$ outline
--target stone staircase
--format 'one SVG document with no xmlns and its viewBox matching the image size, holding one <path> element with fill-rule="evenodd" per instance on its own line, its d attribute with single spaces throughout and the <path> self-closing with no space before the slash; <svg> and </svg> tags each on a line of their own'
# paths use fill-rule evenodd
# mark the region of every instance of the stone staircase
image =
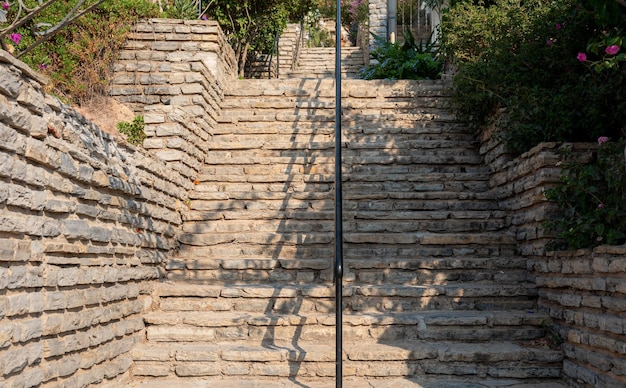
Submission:
<svg viewBox="0 0 626 388">
<path fill-rule="evenodd" d="M 286 74 L 286 78 L 334 78 L 335 70 L 335 66 L 336 52 L 334 47 L 313 47 L 309 48 L 303 48 L 294 69 Z M 342 78 L 357 78 L 359 72 L 364 66 L 364 54 L 362 49 L 358 47 L 342 47 L 341 52 Z"/>
<path fill-rule="evenodd" d="M 488 187 L 489 172 L 482 163 L 475 137 L 448 111 L 445 85 L 438 81 L 374 81 L 344 80 L 343 85 L 344 250 L 345 254 L 343 371 L 346 387 L 416 386 L 423 387 L 558 387 L 563 353 L 540 345 L 547 317 L 535 310 L 536 288 L 527 274 L 525 260 L 515 254 L 515 238 L 505 229 L 505 218 Z M 133 350 L 133 374 L 138 384 L 194 387 L 334 386 L 334 291 L 332 280 L 333 235 L 334 101 L 335 85 L 332 79 L 293 79 L 275 80 L 236 80 L 227 94 L 209 152 L 210 157 L 191 197 L 177 256 L 167 261 L 167 280 L 159 285 L 154 296 L 154 311 L 146 316 L 147 341 Z"/>
</svg>

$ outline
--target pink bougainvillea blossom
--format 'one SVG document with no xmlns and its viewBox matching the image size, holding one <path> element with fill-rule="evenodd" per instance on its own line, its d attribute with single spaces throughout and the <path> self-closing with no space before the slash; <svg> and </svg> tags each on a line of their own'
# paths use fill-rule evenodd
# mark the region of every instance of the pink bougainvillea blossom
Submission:
<svg viewBox="0 0 626 388">
<path fill-rule="evenodd" d="M 609 138 L 605 136 L 602 136 L 597 139 L 598 143 L 598 144 L 602 144 L 609 141 Z"/>
<path fill-rule="evenodd" d="M 553 45 L 554 41 L 554 39 L 553 38 L 549 38 L 548 40 L 547 38 L 546 44 L 549 46 Z"/>
<path fill-rule="evenodd" d="M 2 8 L 6 11 L 10 10 L 9 9 L 9 4 L 6 2 L 2 2 Z"/>
<path fill-rule="evenodd" d="M 617 54 L 620 50 L 620 47 L 617 45 L 612 45 L 607 47 L 606 46 L 605 53 L 609 55 L 613 55 Z"/>
<path fill-rule="evenodd" d="M 10 39 L 16 44 L 14 45 L 19 45 L 20 42 L 22 37 L 21 34 L 17 33 L 13 33 L 11 34 L 10 35 Z"/>
<path fill-rule="evenodd" d="M 207 20 L 208 19 L 206 15 L 204 13 L 201 17 L 202 20 Z"/>
<path fill-rule="evenodd" d="M 603 209 L 605 207 L 603 203 L 599 203 L 601 204 L 598 204 L 598 209 Z"/>
<path fill-rule="evenodd" d="M 579 52 L 577 56 L 578 61 L 583 62 L 585 62 L 587 60 L 587 56 L 586 53 L 580 52 Z"/>
<path fill-rule="evenodd" d="M 555 27 L 558 31 L 559 30 L 562 28 L 562 24 L 560 23 L 556 23 Z"/>
</svg>

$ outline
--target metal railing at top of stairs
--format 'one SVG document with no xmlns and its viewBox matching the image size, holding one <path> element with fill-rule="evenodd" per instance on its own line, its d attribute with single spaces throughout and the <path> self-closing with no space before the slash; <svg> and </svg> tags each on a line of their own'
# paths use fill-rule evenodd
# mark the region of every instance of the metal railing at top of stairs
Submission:
<svg viewBox="0 0 626 388">
<path fill-rule="evenodd" d="M 335 106 L 335 219 L 335 252 L 334 273 L 336 320 L 336 388 L 342 388 L 342 283 L 343 275 L 343 240 L 342 207 L 342 158 L 341 145 L 342 145 L 341 106 L 341 1 L 337 0 L 336 31 L 336 47 L 335 80 L 336 87 Z"/>
</svg>

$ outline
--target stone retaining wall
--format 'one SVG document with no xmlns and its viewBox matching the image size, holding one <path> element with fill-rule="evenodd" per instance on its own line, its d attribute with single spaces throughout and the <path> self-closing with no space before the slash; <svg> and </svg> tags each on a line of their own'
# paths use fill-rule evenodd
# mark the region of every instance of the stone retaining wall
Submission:
<svg viewBox="0 0 626 388">
<path fill-rule="evenodd" d="M 216 21 L 161 19 L 152 19 L 139 22 L 129 37 L 114 68 L 114 75 L 109 93 L 120 102 L 129 106 L 138 115 L 143 115 L 146 125 L 145 132 L 148 137 L 142 145 L 180 175 L 180 179 L 185 180 L 187 186 L 196 179 L 208 153 L 210 136 L 216 126 L 224 90 L 237 73 L 237 66 L 232 48 L 228 45 L 221 29 Z"/>
<path fill-rule="evenodd" d="M 556 205 L 546 200 L 544 190 L 557 184 L 560 173 L 560 148 L 571 147 L 584 158 L 598 145 L 586 143 L 569 144 L 543 143 L 516 158 L 507 154 L 504 145 L 498 141 L 490 141 L 488 133 L 483 140 L 482 153 L 494 172 L 491 182 L 502 207 L 509 214 L 508 223 L 512 232 L 516 234 L 519 252 L 527 258 L 527 267 L 536 280 L 539 291 L 538 308 L 547 311 L 553 319 L 555 331 L 564 341 L 565 357 L 563 375 L 574 386 L 589 388 L 622 387 L 626 385 L 626 246 L 601 246 L 592 251 L 586 250 L 571 252 L 547 252 L 545 247 L 551 236 L 541 225 L 545 221 L 559 216 Z"/>
<path fill-rule="evenodd" d="M 181 224 L 180 210 L 188 194 L 180 176 L 162 162 L 143 151 L 109 137 L 70 107 L 43 93 L 41 83 L 45 80 L 5 52 L 0 51 L 0 387 L 22 387 L 43 384 L 47 387 L 81 387 L 125 376 L 131 364 L 130 349 L 145 336 L 142 314 L 151 304 L 150 293 L 160 275 L 162 262 L 175 246 L 174 236 Z"/>
<path fill-rule="evenodd" d="M 536 281 L 539 288 L 539 308 L 548 311 L 558 328 L 560 336 L 565 340 L 564 347 L 566 357 L 563 368 L 564 375 L 576 386 L 592 388 L 616 388 L 626 386 L 626 246 L 602 246 L 592 250 L 581 250 L 573 252 L 555 252 L 529 261 L 529 268 L 536 277 Z"/>
</svg>

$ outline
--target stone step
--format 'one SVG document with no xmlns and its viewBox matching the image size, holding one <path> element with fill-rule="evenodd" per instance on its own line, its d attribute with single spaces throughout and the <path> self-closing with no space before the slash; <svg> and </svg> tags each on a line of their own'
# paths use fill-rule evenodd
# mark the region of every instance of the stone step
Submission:
<svg viewBox="0 0 626 388">
<path fill-rule="evenodd" d="M 300 114 L 317 112 L 322 113 L 326 112 L 334 114 L 336 105 L 334 97 L 320 98 L 277 98 L 264 96 L 262 97 L 238 98 L 239 99 L 227 98 L 222 106 L 222 115 L 240 115 L 253 112 L 260 115 L 264 112 L 285 112 L 289 111 Z M 387 99 L 383 100 L 377 99 L 349 99 L 342 101 L 342 115 L 349 117 L 371 112 L 380 114 L 421 112 L 425 113 L 432 112 L 436 113 L 439 109 L 445 109 L 449 103 L 448 99 L 434 98 L 422 98 L 406 101 L 393 100 Z"/>
<path fill-rule="evenodd" d="M 346 233 L 344 237 L 345 255 L 350 258 L 367 258 L 379 255 L 402 259 L 426 256 L 452 256 L 460 252 L 494 257 L 503 254 L 511 254 L 515 238 L 503 236 L 498 232 L 470 233 L 463 232 L 455 234 L 449 233 L 401 233 L 388 232 L 384 233 Z M 212 244 L 203 246 L 184 245 L 180 246 L 180 254 L 184 256 L 215 258 L 291 258 L 295 257 L 306 259 L 333 256 L 334 248 L 331 235 L 327 233 L 319 233 L 312 235 L 302 233 L 285 237 L 259 233 L 242 236 L 222 235 L 213 237 Z M 305 219 L 318 219 L 316 215 L 307 215 L 314 212 L 301 211 L 301 217 Z M 236 212 L 233 217 L 243 219 L 247 213 Z M 259 215 L 249 214 L 249 218 L 258 220 Z M 250 240 L 258 242 L 252 244 Z M 248 241 L 245 245 L 241 241 Z"/>
<path fill-rule="evenodd" d="M 292 219 L 308 220 L 313 219 L 328 219 L 327 212 L 334 210 L 334 203 L 330 198 L 322 199 L 294 199 L 287 196 L 283 199 L 271 200 L 266 199 L 258 200 L 257 196 L 250 194 L 254 190 L 254 186 L 244 185 L 236 189 L 243 189 L 250 187 L 250 193 L 236 194 L 246 190 L 230 190 L 234 185 L 221 184 L 216 189 L 223 188 L 223 192 L 228 193 L 228 198 L 216 190 L 215 200 L 192 199 L 188 205 L 191 211 L 204 213 L 208 216 L 213 212 L 218 219 L 240 219 L 244 220 L 259 219 L 277 219 L 281 220 Z M 474 212 L 479 211 L 494 212 L 499 210 L 497 204 L 490 200 L 482 201 L 475 198 L 471 200 L 438 199 L 415 201 L 426 196 L 416 195 L 409 195 L 403 196 L 396 192 L 395 198 L 386 199 L 378 198 L 370 192 L 361 195 L 354 193 L 355 200 L 351 199 L 344 204 L 346 212 L 361 212 L 354 215 L 363 219 L 366 215 L 368 220 L 387 219 L 408 219 L 413 215 L 420 215 L 423 211 L 458 212 Z M 189 212 L 184 215 L 184 220 L 201 220 Z M 246 196 L 250 199 L 235 199 Z M 386 215 L 378 212 L 393 212 Z M 315 214 L 301 214 L 306 211 Z M 483 231 L 479 226 L 476 231 Z M 205 220 L 215 218 L 211 216 Z M 464 217 L 461 213 L 458 218 Z M 485 214 L 479 218 L 484 219 Z"/>
<path fill-rule="evenodd" d="M 490 378 L 516 379 L 559 378 L 562 352 L 548 349 L 528 348 L 513 342 L 494 342 L 485 348 L 472 343 L 452 342 L 429 343 L 425 342 L 411 343 L 396 341 L 386 343 L 345 345 L 343 355 L 343 375 L 347 377 L 366 377 L 372 379 L 379 377 L 407 377 L 411 376 L 430 377 L 439 375 Z M 133 376 L 185 377 L 214 376 L 226 376 L 242 378 L 308 378 L 331 377 L 335 374 L 334 347 L 323 345 L 302 345 L 298 343 L 274 343 L 270 340 L 264 344 L 254 345 L 231 345 L 224 343 L 214 345 L 178 344 L 171 346 L 162 346 L 145 345 L 135 348 L 132 353 L 134 364 L 132 370 Z"/>
<path fill-rule="evenodd" d="M 242 134 L 221 135 L 215 136 L 210 144 L 212 148 L 219 150 L 223 146 L 231 146 L 235 149 L 280 149 L 284 148 L 325 149 L 334 144 L 334 134 L 300 135 L 294 132 L 291 136 L 283 134 L 272 134 L 240 133 Z M 398 135 L 397 137 L 389 135 L 363 135 L 361 136 L 348 136 L 342 140 L 347 141 L 347 149 L 394 149 L 432 151 L 447 151 L 451 150 L 468 154 L 478 154 L 475 149 L 478 145 L 478 141 L 457 139 L 443 140 L 416 139 L 411 135 Z M 242 145 L 237 147 L 237 143 Z"/>
<path fill-rule="evenodd" d="M 389 284 L 413 286 L 417 285 L 430 286 L 463 284 L 467 285 L 506 284 L 524 283 L 530 280 L 525 268 L 525 261 L 521 266 L 515 267 L 501 264 L 485 265 L 483 259 L 466 259 L 448 260 L 444 258 L 424 260 L 397 259 L 390 263 L 373 258 L 367 260 L 348 257 L 345 261 L 345 279 L 347 284 L 354 285 L 372 284 L 376 285 Z M 283 259 L 251 259 L 227 258 L 213 259 L 207 256 L 200 258 L 191 254 L 192 249 L 188 247 L 181 252 L 181 257 L 168 261 L 167 268 L 177 272 L 177 276 L 192 279 L 213 279 L 217 282 L 263 281 L 274 282 L 283 280 L 301 284 L 327 281 L 331 272 L 331 260 L 315 258 L 295 260 Z M 509 259 L 519 264 L 519 260 Z"/>
<path fill-rule="evenodd" d="M 336 90 L 334 79 L 290 78 L 285 79 L 257 79 L 233 80 L 225 94 L 226 97 L 265 96 L 306 97 L 310 98 L 322 96 L 334 97 Z M 372 98 L 376 97 L 393 98 L 413 98 L 431 96 L 450 96 L 449 90 L 451 85 L 442 80 L 422 81 L 398 80 L 360 80 L 348 79 L 342 81 L 342 96 L 358 98 Z"/>
<path fill-rule="evenodd" d="M 347 214 L 344 223 L 344 231 L 348 233 L 355 232 L 417 232 L 435 229 L 439 232 L 467 232 L 476 230 L 489 231 L 499 230 L 503 228 L 503 218 L 483 219 L 488 216 L 480 212 L 471 212 L 476 214 L 473 219 L 469 214 L 450 212 L 440 212 L 443 218 L 433 219 L 434 215 L 429 212 L 423 212 L 421 216 L 417 213 L 404 219 L 386 213 L 380 214 L 369 214 L 365 212 L 351 214 Z M 275 220 L 268 219 L 256 220 L 237 219 L 223 219 L 219 222 L 193 221 L 186 222 L 183 226 L 183 235 L 190 234 L 265 233 L 293 233 L 332 232 L 335 224 L 329 220 L 318 220 L 287 219 Z M 373 224 L 371 220 L 377 220 Z"/>
<path fill-rule="evenodd" d="M 531 378 L 519 379 L 507 378 L 499 379 L 495 377 L 449 376 L 438 375 L 434 377 L 423 375 L 422 376 L 400 377 L 391 377 L 387 378 L 370 376 L 365 378 L 351 377 L 343 377 L 342 386 L 348 388 L 361 388 L 365 387 L 380 388 L 491 388 L 497 387 L 518 388 L 571 388 L 557 378 L 549 378 L 537 379 Z M 134 376 L 132 386 L 138 388 L 169 388 L 173 387 L 200 388 L 214 387 L 231 388 L 299 388 L 304 386 L 310 388 L 332 388 L 337 386 L 334 377 L 318 375 L 312 378 L 294 377 L 281 378 L 271 377 L 264 378 L 260 376 L 248 377 L 241 376 L 231 377 L 201 378 L 197 377 L 189 378 L 182 377 L 170 378 L 152 378 L 148 376 Z"/>
<path fill-rule="evenodd" d="M 311 269 L 297 271 L 301 278 L 286 276 L 293 271 L 268 268 L 222 270 L 211 260 L 199 259 L 168 263 L 168 275 L 173 279 L 165 285 L 178 287 L 177 291 L 168 290 L 166 286 L 159 288 L 159 306 L 162 311 L 175 309 L 192 310 L 295 314 L 312 312 L 329 313 L 334 307 L 334 287 L 321 281 L 330 280 L 332 276 L 327 269 L 322 278 L 317 279 L 305 276 L 329 264 L 326 260 L 312 260 Z M 343 290 L 345 311 L 354 313 L 375 312 L 383 313 L 416 312 L 435 310 L 465 311 L 470 310 L 532 310 L 537 291 L 532 284 L 520 281 L 499 283 L 492 280 L 479 280 L 475 282 L 453 281 L 448 284 L 415 285 L 407 284 L 357 284 L 350 281 L 352 276 L 348 273 Z M 430 282 L 437 282 L 437 273 L 432 272 Z M 176 279 L 182 276 L 186 270 L 191 276 L 187 279 Z M 214 273 L 222 277 L 204 279 Z M 264 272 L 274 277 L 259 277 Z M 309 260 L 299 260 L 298 266 Z M 168 308 L 168 302 L 176 307 Z M 183 263 L 187 268 L 178 265 Z M 503 280 L 507 279 L 504 272 Z"/>
<path fill-rule="evenodd" d="M 305 122 L 322 123 L 327 122 L 334 122 L 335 118 L 334 110 L 328 109 L 327 112 L 299 112 L 291 110 L 284 111 L 274 110 L 269 110 L 265 112 L 245 111 L 228 114 L 224 112 L 216 119 L 218 123 L 222 124 L 226 123 L 245 122 L 259 123 L 282 122 L 294 123 Z M 454 122 L 457 120 L 455 115 L 449 111 L 442 110 L 428 111 L 424 112 L 416 111 L 408 113 L 396 112 L 383 112 L 371 109 L 366 111 L 362 110 L 359 111 L 353 110 L 350 114 L 344 113 L 348 121 L 357 119 L 361 122 L 373 122 L 378 125 L 384 123 L 389 124 L 394 121 L 408 121 L 412 122 L 419 121 L 424 121 L 437 123 L 444 122 Z"/>
<path fill-rule="evenodd" d="M 167 300 L 162 311 L 145 315 L 144 319 L 147 329 L 147 340 L 153 343 L 164 342 L 200 342 L 206 344 L 226 342 L 250 345 L 266 342 L 271 333 L 273 343 L 288 343 L 296 339 L 299 344 L 333 345 L 335 330 L 335 316 L 327 313 L 309 312 L 290 314 L 277 314 L 272 311 L 261 313 L 219 312 L 189 310 L 192 304 L 183 304 L 179 309 L 165 310 L 173 304 Z M 343 319 L 343 339 L 349 343 L 382 343 L 392 340 L 401 340 L 413 342 L 426 341 L 528 341 L 546 336 L 545 329 L 542 324 L 548 317 L 542 314 L 514 311 L 486 311 L 482 312 L 464 311 L 450 312 L 427 311 L 419 313 L 402 313 L 388 314 L 372 313 L 344 314 Z M 270 304 L 267 309 L 273 309 Z"/>
<path fill-rule="evenodd" d="M 345 116 L 342 120 L 342 134 L 348 139 L 353 136 L 411 135 L 416 140 L 449 140 L 472 141 L 476 139 L 475 134 L 468 131 L 466 127 L 456 122 L 416 122 L 412 120 L 387 122 L 381 122 L 348 120 Z M 212 131 L 214 136 L 240 134 L 281 134 L 289 136 L 295 134 L 303 135 L 312 134 L 334 134 L 336 130 L 334 120 L 330 122 L 302 122 L 294 123 L 282 122 L 264 123 L 244 122 L 240 123 L 236 122 L 223 123 Z"/>
<path fill-rule="evenodd" d="M 419 177 L 419 182 L 449 182 L 455 187 L 460 182 L 484 182 L 489 180 L 490 174 L 483 168 L 477 168 L 473 166 L 446 166 L 418 165 L 387 163 L 371 163 L 363 164 L 351 163 L 343 168 L 344 174 L 349 174 L 356 179 L 361 174 L 380 174 L 381 180 L 385 181 L 394 179 L 386 179 L 387 175 L 397 176 L 405 174 L 410 178 Z M 251 156 L 247 163 L 236 159 L 232 165 L 207 162 L 196 179 L 200 182 L 206 182 L 215 181 L 214 176 L 231 176 L 265 173 L 316 173 L 323 169 L 324 173 L 334 172 L 334 157 L 323 157 L 312 160 L 301 157 L 296 159 L 275 157 L 270 160 Z M 375 158 L 374 162 L 379 162 Z"/>
</svg>

